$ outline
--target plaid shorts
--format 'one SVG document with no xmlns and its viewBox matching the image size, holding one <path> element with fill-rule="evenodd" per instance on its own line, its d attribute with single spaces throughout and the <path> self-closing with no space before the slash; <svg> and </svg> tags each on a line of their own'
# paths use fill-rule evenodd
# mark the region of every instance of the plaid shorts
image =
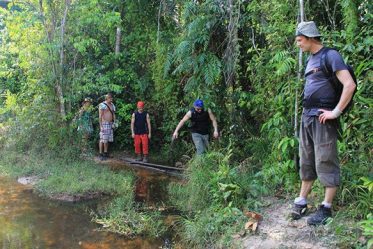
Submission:
<svg viewBox="0 0 373 249">
<path fill-rule="evenodd" d="M 100 142 L 103 143 L 113 142 L 113 130 L 112 126 L 113 122 L 102 122 L 102 129 L 100 131 Z"/>
</svg>

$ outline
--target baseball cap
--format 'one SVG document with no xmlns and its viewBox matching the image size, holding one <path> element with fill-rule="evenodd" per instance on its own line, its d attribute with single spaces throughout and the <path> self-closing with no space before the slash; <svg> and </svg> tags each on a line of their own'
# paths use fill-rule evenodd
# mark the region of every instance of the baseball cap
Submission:
<svg viewBox="0 0 373 249">
<path fill-rule="evenodd" d="M 138 103 L 137 101 L 137 107 L 139 108 L 143 108 L 145 104 L 144 103 L 143 101 L 139 101 Z"/>
<path fill-rule="evenodd" d="M 194 101 L 194 106 L 196 107 L 203 108 L 204 106 L 204 104 L 202 100 L 198 99 Z"/>
</svg>

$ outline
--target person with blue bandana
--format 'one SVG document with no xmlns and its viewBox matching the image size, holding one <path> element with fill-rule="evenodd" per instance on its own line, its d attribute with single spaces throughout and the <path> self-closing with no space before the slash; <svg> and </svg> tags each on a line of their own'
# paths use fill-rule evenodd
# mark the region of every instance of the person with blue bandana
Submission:
<svg viewBox="0 0 373 249">
<path fill-rule="evenodd" d="M 191 120 L 191 125 L 190 129 L 192 134 L 192 139 L 195 145 L 197 155 L 203 154 L 207 148 L 209 143 L 209 137 L 211 122 L 214 130 L 213 135 L 214 139 L 219 137 L 217 122 L 215 116 L 209 108 L 205 111 L 203 100 L 197 99 L 194 103 L 192 108 L 187 112 L 183 118 L 179 123 L 176 128 L 173 134 L 173 139 L 178 139 L 178 133 L 181 127 L 189 120 Z"/>
</svg>

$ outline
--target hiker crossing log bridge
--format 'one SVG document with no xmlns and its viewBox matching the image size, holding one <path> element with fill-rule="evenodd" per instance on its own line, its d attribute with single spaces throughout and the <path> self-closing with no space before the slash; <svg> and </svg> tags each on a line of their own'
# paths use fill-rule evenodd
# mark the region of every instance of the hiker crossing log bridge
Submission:
<svg viewBox="0 0 373 249">
<path fill-rule="evenodd" d="M 122 160 L 134 166 L 135 165 L 139 167 L 145 168 L 147 169 L 159 171 L 164 173 L 174 175 L 181 176 L 182 174 L 185 170 L 184 168 L 180 168 L 151 163 L 138 161 L 134 160 L 135 159 L 124 157 L 126 158 L 122 158 Z"/>
</svg>

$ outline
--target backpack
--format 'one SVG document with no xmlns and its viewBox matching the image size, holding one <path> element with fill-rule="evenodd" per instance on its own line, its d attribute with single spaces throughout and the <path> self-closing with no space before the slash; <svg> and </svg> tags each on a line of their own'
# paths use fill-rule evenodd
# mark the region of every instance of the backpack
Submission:
<svg viewBox="0 0 373 249">
<path fill-rule="evenodd" d="M 336 73 L 333 73 L 331 65 L 328 61 L 327 55 L 328 51 L 332 50 L 336 50 L 336 49 L 325 47 L 322 52 L 320 59 L 320 68 L 317 69 L 319 70 L 313 70 L 305 74 L 305 77 L 316 72 L 321 70 L 328 78 L 330 83 L 335 91 L 336 95 L 335 103 L 332 104 L 335 106 L 331 106 L 329 107 L 334 108 L 338 103 L 342 94 L 343 89 L 343 85 L 339 80 L 336 75 Z M 348 70 L 356 86 L 356 87 L 353 94 L 351 99 L 348 104 L 343 111 L 344 112 L 348 111 L 351 107 L 353 103 L 353 98 L 357 90 L 357 80 L 354 72 L 351 66 L 347 64 L 346 65 Z M 315 104 L 316 107 L 321 104 Z M 312 102 L 310 105 L 312 106 Z M 324 106 L 319 106 L 322 107 Z"/>
</svg>

